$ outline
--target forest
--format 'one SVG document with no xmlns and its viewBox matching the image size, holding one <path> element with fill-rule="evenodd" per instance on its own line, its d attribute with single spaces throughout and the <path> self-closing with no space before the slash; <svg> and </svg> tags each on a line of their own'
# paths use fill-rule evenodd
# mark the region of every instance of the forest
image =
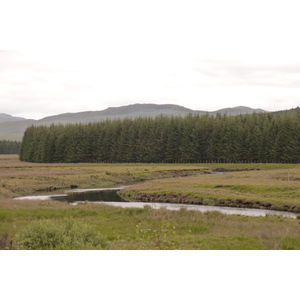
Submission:
<svg viewBox="0 0 300 300">
<path fill-rule="evenodd" d="M 12 141 L 4 140 L 0 140 L 0 154 L 19 154 L 19 153 L 21 146 L 21 142 Z"/>
<path fill-rule="evenodd" d="M 249 162 L 258 163 L 300 163 L 300 109 L 296 109 L 291 112 L 254 114 L 234 116 L 219 115 L 215 116 L 197 116 L 191 115 L 184 117 L 169 117 L 161 116 L 154 118 L 143 118 L 119 120 L 108 120 L 96 123 L 42 126 L 32 126 L 27 129 L 24 135 L 20 152 L 21 161 L 55 163 L 77 163 L 81 162 L 128 163 L 198 163 L 213 162 L 232 163 L 236 162 L 243 163 Z"/>
</svg>

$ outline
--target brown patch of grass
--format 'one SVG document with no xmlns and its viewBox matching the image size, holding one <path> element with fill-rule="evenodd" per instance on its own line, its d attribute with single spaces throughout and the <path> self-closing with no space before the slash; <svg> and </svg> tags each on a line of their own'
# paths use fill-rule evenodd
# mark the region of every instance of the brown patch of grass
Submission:
<svg viewBox="0 0 300 300">
<path fill-rule="evenodd" d="M 6 197 L 12 197 L 27 194 L 31 194 L 35 191 L 47 191 L 50 187 L 57 189 L 69 188 L 72 185 L 76 185 L 82 188 L 90 188 L 95 187 L 110 186 L 118 184 L 130 183 L 151 178 L 164 177 L 185 176 L 190 174 L 201 173 L 203 168 L 197 168 L 193 165 L 144 164 L 52 164 L 42 164 L 22 162 L 18 160 L 18 156 L 14 155 L 0 155 L 0 187 L 6 188 L 0 191 L 0 199 Z"/>
<path fill-rule="evenodd" d="M 130 200 L 139 200 L 154 201 L 167 200 L 171 202 L 195 203 L 208 204 L 203 202 L 210 202 L 215 205 L 228 205 L 244 207 L 254 207 L 258 208 L 262 207 L 294 211 L 300 211 L 300 180 L 290 180 L 300 175 L 300 167 L 298 166 L 291 170 L 267 170 L 240 172 L 225 173 L 220 175 L 208 175 L 184 178 L 172 178 L 149 181 L 132 186 L 125 189 L 121 192 L 122 196 Z"/>
</svg>

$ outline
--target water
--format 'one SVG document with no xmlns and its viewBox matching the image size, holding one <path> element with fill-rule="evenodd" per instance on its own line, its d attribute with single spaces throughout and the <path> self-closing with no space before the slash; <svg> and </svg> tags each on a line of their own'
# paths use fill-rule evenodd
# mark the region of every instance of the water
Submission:
<svg viewBox="0 0 300 300">
<path fill-rule="evenodd" d="M 294 213 L 287 212 L 258 209 L 224 207 L 212 206 L 196 205 L 186 204 L 164 203 L 154 203 L 132 202 L 127 202 L 116 193 L 124 187 L 123 187 L 95 189 L 77 189 L 65 191 L 64 194 L 48 195 L 30 196 L 14 198 L 14 200 L 51 200 L 67 202 L 72 205 L 76 205 L 80 203 L 91 202 L 95 204 L 103 204 L 126 208 L 144 208 L 145 206 L 149 206 L 154 209 L 158 209 L 163 208 L 171 210 L 178 210 L 183 209 L 190 210 L 194 210 L 202 212 L 217 211 L 226 214 L 232 214 L 250 216 L 256 216 L 277 215 L 296 219 L 297 215 Z"/>
<path fill-rule="evenodd" d="M 69 203 L 86 202 L 84 201 L 95 202 L 101 201 L 104 202 L 124 202 L 126 201 L 115 192 L 117 191 L 108 190 L 104 190 L 106 191 L 94 191 L 78 192 L 72 193 L 62 196 L 58 196 L 53 200 L 60 201 L 66 201 Z"/>
<path fill-rule="evenodd" d="M 243 208 L 223 207 L 214 206 L 198 205 L 184 204 L 166 203 L 154 203 L 132 202 L 112 202 L 108 203 L 104 202 L 94 202 L 109 205 L 126 208 L 144 208 L 145 206 L 149 206 L 153 209 L 158 209 L 163 208 L 171 210 L 181 210 L 179 209 L 193 210 L 203 212 L 217 211 L 226 214 L 232 215 L 257 216 L 255 217 L 261 216 L 274 215 L 286 217 L 296 219 L 297 215 L 294 213 L 261 209 L 251 209 Z"/>
<path fill-rule="evenodd" d="M 52 200 L 78 204 L 77 203 L 88 201 L 91 202 L 103 201 L 104 202 L 125 202 L 125 200 L 116 193 L 120 190 L 125 187 L 121 187 L 113 188 L 89 189 L 78 189 L 68 190 L 64 191 L 64 194 L 44 195 L 30 196 L 14 198 L 14 200 Z"/>
</svg>

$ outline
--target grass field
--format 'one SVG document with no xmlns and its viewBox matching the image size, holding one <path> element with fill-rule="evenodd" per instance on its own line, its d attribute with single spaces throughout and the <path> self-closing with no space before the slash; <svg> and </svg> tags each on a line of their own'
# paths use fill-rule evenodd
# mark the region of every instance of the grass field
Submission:
<svg viewBox="0 0 300 300">
<path fill-rule="evenodd" d="M 191 203 L 211 205 L 240 207 L 251 208 L 262 208 L 296 212 L 300 212 L 300 166 L 295 166 L 284 169 L 280 168 L 276 170 L 273 165 L 273 169 L 265 169 L 249 171 L 235 172 L 231 172 L 215 175 L 207 175 L 184 178 L 171 178 L 147 181 L 127 188 L 121 191 L 122 196 L 131 201 L 162 202 Z"/>
<path fill-rule="evenodd" d="M 185 176 L 193 174 L 201 174 L 209 171 L 206 167 L 193 165 L 146 164 L 38 164 L 34 163 L 20 162 L 17 155 L 0 155 L 0 199 L 11 198 L 17 196 L 31 194 L 37 192 L 47 191 L 61 189 L 69 189 L 71 185 L 82 188 L 105 187 L 121 184 L 129 184 L 152 178 L 157 178 L 177 176 Z"/>
<path fill-rule="evenodd" d="M 135 182 L 134 186 L 125 189 L 124 194 L 132 200 L 138 195 L 173 198 L 175 202 L 179 199 L 207 199 L 207 204 L 215 204 L 216 200 L 259 202 L 260 204 L 285 205 L 292 207 L 298 206 L 300 168 L 296 165 L 244 165 L 226 164 L 222 165 L 178 164 L 61 164 L 35 164 L 20 162 L 17 156 L 0 156 L 0 239 L 6 231 L 15 248 L 15 237 L 34 221 L 45 220 L 60 220 L 70 218 L 81 224 L 90 224 L 109 241 L 107 249 L 300 249 L 300 220 L 273 216 L 261 217 L 230 216 L 215 212 L 203 213 L 183 210 L 175 211 L 144 209 L 124 209 L 104 205 L 82 204 L 74 207 L 64 203 L 52 201 L 13 201 L 12 196 L 30 194 L 56 188 L 69 188 L 71 184 L 82 187 L 97 187 Z M 224 168 L 231 170 L 259 169 L 261 170 L 235 172 L 218 175 L 207 175 L 217 168 Z M 186 177 L 186 175 L 201 175 L 205 176 Z"/>
<path fill-rule="evenodd" d="M 83 204 L 75 207 L 63 203 L 50 201 L 40 202 L 27 201 L 17 202 L 2 200 L 0 214 L 0 234 L 9 233 L 9 238 L 12 239 L 34 221 L 43 220 L 50 220 L 54 221 L 69 218 L 76 220 L 80 224 L 90 224 L 109 241 L 108 249 L 201 249 L 205 250 L 216 249 L 300 249 L 300 233 L 299 220 L 273 216 L 261 217 L 229 216 L 217 212 L 203 213 L 183 210 L 179 211 L 153 210 L 149 208 L 141 209 L 124 209 L 103 205 Z"/>
<path fill-rule="evenodd" d="M 18 196 L 51 191 L 59 189 L 69 189 L 71 185 L 82 188 L 105 187 L 121 184 L 131 184 L 151 179 L 162 178 L 185 177 L 191 175 L 211 174 L 213 170 L 217 169 L 238 170 L 249 170 L 253 169 L 270 170 L 278 170 L 282 169 L 286 171 L 287 168 L 295 168 L 296 165 L 255 164 L 94 164 L 43 164 L 20 162 L 17 155 L 0 155 L 0 199 L 10 198 Z"/>
</svg>

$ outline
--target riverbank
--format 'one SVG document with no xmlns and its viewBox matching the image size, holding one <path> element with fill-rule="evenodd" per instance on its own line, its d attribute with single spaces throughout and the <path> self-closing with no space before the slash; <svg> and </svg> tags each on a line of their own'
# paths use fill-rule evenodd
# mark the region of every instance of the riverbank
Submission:
<svg viewBox="0 0 300 300">
<path fill-rule="evenodd" d="M 300 213 L 300 166 L 296 165 L 274 164 L 41 164 L 20 162 L 17 155 L 0 155 L 0 199 L 7 199 L 15 197 L 45 193 L 47 194 L 72 188 L 90 188 L 113 187 L 117 185 L 133 185 L 121 191 L 120 195 L 128 201 L 134 201 L 168 203 L 178 203 L 235 207 L 244 208 L 256 208 L 278 210 Z"/>
<path fill-rule="evenodd" d="M 169 178 L 182 178 L 191 176 L 206 175 L 211 174 L 215 171 L 223 172 L 226 171 L 261 170 L 277 170 L 289 168 L 295 168 L 296 165 L 266 164 L 141 164 L 98 164 L 94 163 L 88 164 L 44 164 L 21 162 L 17 155 L 0 155 L 0 199 L 4 199 L 44 192 L 46 193 L 61 190 L 73 188 L 91 188 L 112 187 L 118 185 L 124 185 L 135 184 L 149 180 Z"/>
<path fill-rule="evenodd" d="M 210 189 L 216 199 L 235 191 L 246 194 L 246 187 L 252 187 L 251 195 L 261 200 L 265 194 L 280 202 L 296 205 L 298 200 L 299 168 L 295 165 L 248 165 L 224 164 L 220 165 L 198 164 L 169 164 L 160 165 L 154 164 L 34 164 L 20 162 L 16 156 L 0 156 L 0 238 L 8 232 L 8 239 L 14 243 L 15 236 L 26 229 L 33 221 L 44 220 L 62 220 L 69 217 L 80 223 L 93 225 L 97 231 L 109 240 L 109 249 L 300 249 L 299 220 L 277 216 L 255 217 L 227 215 L 216 212 L 205 213 L 185 210 L 171 211 L 164 209 L 155 210 L 148 207 L 142 209 L 134 208 L 121 208 L 85 203 L 74 206 L 50 200 L 42 201 L 12 201 L 12 197 L 34 194 L 41 189 L 47 194 L 47 187 L 69 189 L 71 185 L 76 185 L 80 188 L 97 188 L 135 182 L 135 186 L 123 190 L 132 197 L 138 193 L 179 197 L 184 192 L 187 197 L 199 198 L 204 188 Z M 217 168 L 224 168 L 218 171 L 250 169 L 261 169 L 220 175 L 209 175 Z M 259 176 L 253 185 L 252 179 L 266 171 L 272 183 L 270 187 L 265 183 L 259 188 L 263 178 Z M 226 179 L 231 183 L 222 182 Z M 286 179 L 289 171 L 289 181 Z"/>
<path fill-rule="evenodd" d="M 176 203 L 192 204 L 216 206 L 228 207 L 249 208 L 276 210 L 300 213 L 300 166 L 295 166 L 294 168 L 265 170 L 256 170 L 216 174 L 184 178 L 172 178 L 152 180 L 137 184 L 120 191 L 120 195 L 128 201 L 136 202 L 139 201 L 143 202 Z"/>
<path fill-rule="evenodd" d="M 182 164 L 98 164 L 94 163 L 76 164 L 43 164 L 20 162 L 17 155 L 0 155 L 0 199 L 7 199 L 15 197 L 45 192 L 45 193 L 72 188 L 91 188 L 112 187 L 118 185 L 124 185 L 131 184 L 151 179 L 157 178 L 180 177 L 203 174 L 213 172 L 207 167 L 202 165 Z"/>
<path fill-rule="evenodd" d="M 49 220 L 54 222 L 71 218 L 79 224 L 88 224 L 93 227 L 95 232 L 98 232 L 109 241 L 108 249 L 113 250 L 157 249 L 166 250 L 170 249 L 185 250 L 236 250 L 249 249 L 253 250 L 280 249 L 300 249 L 299 220 L 277 216 L 253 217 L 233 215 L 227 215 L 217 212 L 208 212 L 204 213 L 196 211 L 180 210 L 176 211 L 163 209 L 139 208 L 120 208 L 107 205 L 86 203 L 73 206 L 66 203 L 55 201 L 22 201 L 0 200 L 0 239 L 7 231 L 8 235 L 8 241 L 12 240 L 13 247 L 15 247 L 15 237 L 22 232 L 33 222 Z"/>
</svg>

